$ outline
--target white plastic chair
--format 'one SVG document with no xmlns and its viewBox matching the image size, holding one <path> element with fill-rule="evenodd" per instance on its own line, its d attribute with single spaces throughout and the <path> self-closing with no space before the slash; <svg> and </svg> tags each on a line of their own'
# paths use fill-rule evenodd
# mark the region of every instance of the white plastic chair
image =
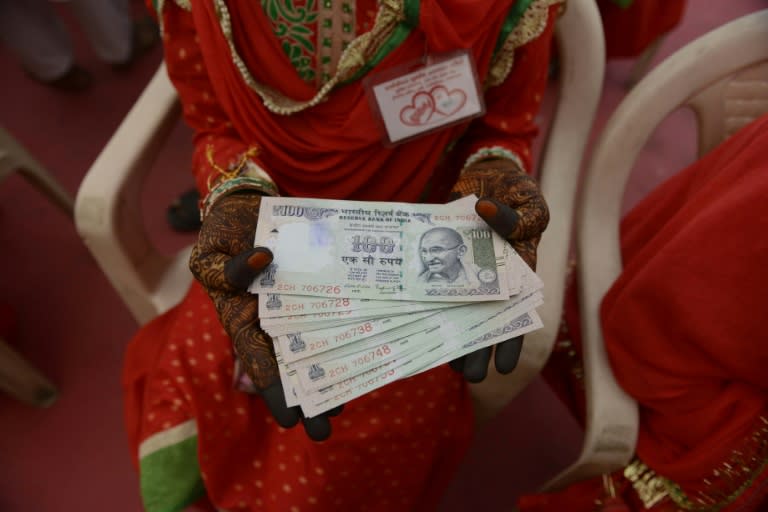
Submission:
<svg viewBox="0 0 768 512">
<path fill-rule="evenodd" d="M 768 9 L 733 21 L 693 41 L 665 60 L 640 81 L 621 103 L 608 122 L 596 145 L 586 174 L 583 193 L 579 202 L 577 237 L 587 411 L 584 445 L 577 461 L 548 484 L 547 488 L 555 489 L 576 481 L 612 471 L 626 465 L 634 454 L 639 422 L 637 404 L 616 383 L 604 349 L 599 316 L 599 307 L 603 297 L 622 270 L 619 240 L 619 223 L 625 186 L 638 155 L 654 130 L 668 114 L 680 107 L 689 107 L 695 112 L 698 122 L 698 149 L 701 156 L 740 128 L 768 111 Z"/>
<path fill-rule="evenodd" d="M 172 257 L 166 256 L 151 241 L 142 219 L 141 204 L 141 185 L 172 129 L 180 118 L 180 107 L 176 92 L 169 80 L 163 64 L 150 82 L 89 170 L 79 188 L 75 206 L 75 219 L 77 230 L 107 277 L 138 322 L 143 324 L 177 304 L 187 290 L 193 278 L 188 269 L 188 259 L 191 248 L 187 248 Z"/>
<path fill-rule="evenodd" d="M 594 0 L 568 0 L 565 12 L 557 22 L 556 31 L 560 62 L 560 78 L 557 102 L 540 163 L 538 174 L 541 188 L 550 210 L 550 221 L 538 249 L 537 273 L 545 284 L 545 302 L 538 310 L 544 325 L 542 329 L 526 335 L 518 366 L 510 375 L 498 375 L 491 362 L 488 376 L 482 383 L 471 385 L 479 424 L 495 416 L 540 373 L 551 353 L 560 327 L 576 197 L 583 157 L 601 95 L 605 63 L 605 47 L 600 16 Z"/>
</svg>

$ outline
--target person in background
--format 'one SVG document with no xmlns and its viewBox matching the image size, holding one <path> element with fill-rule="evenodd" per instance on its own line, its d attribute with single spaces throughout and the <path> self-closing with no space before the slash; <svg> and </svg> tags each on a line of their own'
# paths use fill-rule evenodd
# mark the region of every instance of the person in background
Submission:
<svg viewBox="0 0 768 512">
<path fill-rule="evenodd" d="M 768 114 L 742 129 L 700 160 L 656 188 L 627 215 L 621 224 L 622 272 L 605 296 L 601 306 L 602 329 L 608 357 L 619 385 L 639 403 L 640 423 L 635 458 L 628 466 L 612 474 L 580 482 L 558 492 L 523 497 L 519 503 L 520 512 L 667 512 L 690 511 L 759 512 L 768 510 L 768 353 L 763 318 L 768 304 L 768 236 Z M 565 324 L 544 376 L 580 421 L 585 419 L 584 389 L 577 288 L 571 285 L 566 299 Z"/>
<path fill-rule="evenodd" d="M 86 89 L 92 81 L 91 74 L 76 63 L 71 40 L 64 24 L 49 0 L 0 0 L 0 41 L 14 53 L 27 73 L 36 80 L 57 89 L 67 91 L 80 91 Z M 149 17 L 135 22 L 131 15 L 129 0 L 69 0 L 70 6 L 97 56 L 117 69 L 126 69 L 141 55 L 157 43 L 158 39 L 156 24 Z"/>
<path fill-rule="evenodd" d="M 602 18 L 606 42 L 606 55 L 608 59 L 614 59 L 638 57 L 649 48 L 658 42 L 681 22 L 686 6 L 686 0 L 597 0 L 598 7 Z"/>
<path fill-rule="evenodd" d="M 602 20 L 607 60 L 624 59 L 636 59 L 633 70 L 626 84 L 631 87 L 641 79 L 667 34 L 676 28 L 682 20 L 686 5 L 686 0 L 596 0 Z M 559 62 L 556 46 L 553 50 L 553 58 L 550 65 L 550 74 L 554 79 L 559 73 Z"/>
<path fill-rule="evenodd" d="M 162 29 L 167 70 L 179 94 L 186 122 L 195 130 L 192 168 L 201 202 L 202 224 L 189 264 L 197 280 L 179 305 L 142 328 L 128 346 L 123 377 L 127 428 L 132 456 L 139 472 L 144 506 L 150 512 L 180 510 L 192 504 L 224 510 L 292 511 L 297 510 L 434 511 L 471 439 L 474 419 L 467 383 L 484 379 L 491 358 L 501 374 L 514 370 L 523 339 L 515 338 L 467 356 L 451 366 L 446 365 L 384 387 L 346 404 L 341 414 L 303 418 L 296 407 L 286 407 L 271 341 L 259 327 L 257 298 L 244 289 L 273 260 L 270 251 L 252 245 L 262 195 L 339 199 L 442 203 L 475 193 L 480 198 L 475 209 L 535 267 L 537 242 L 548 221 L 548 210 L 535 181 L 526 173 L 532 169 L 531 144 L 537 133 L 535 118 L 545 90 L 550 44 L 561 2 L 550 0 L 217 0 L 193 2 L 153 2 Z M 416 64 L 459 51 L 471 55 L 474 65 L 453 68 L 469 81 L 477 76 L 487 113 L 437 130 L 425 131 L 398 145 L 387 145 L 365 91 L 364 79 L 407 73 Z"/>
</svg>

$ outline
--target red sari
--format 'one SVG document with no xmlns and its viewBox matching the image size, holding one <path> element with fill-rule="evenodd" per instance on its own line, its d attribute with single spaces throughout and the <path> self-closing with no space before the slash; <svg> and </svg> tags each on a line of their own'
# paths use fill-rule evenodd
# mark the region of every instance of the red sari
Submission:
<svg viewBox="0 0 768 512">
<path fill-rule="evenodd" d="M 207 193 L 209 176 L 216 174 L 207 148 L 211 145 L 215 162 L 226 168 L 251 146 L 259 148 L 258 161 L 285 195 L 370 200 L 417 201 L 430 180 L 440 190 L 431 199 L 443 201 L 466 157 L 480 147 L 501 146 L 518 155 L 526 168 L 531 168 L 530 144 L 538 132 L 534 119 L 541 101 L 546 82 L 552 24 L 557 7 L 550 8 L 549 23 L 537 27 L 533 20 L 520 19 L 535 28 L 537 37 L 514 52 L 514 68 L 502 85 L 485 90 L 486 115 L 475 122 L 449 128 L 392 148 L 384 148 L 360 79 L 345 83 L 316 106 L 293 115 L 274 115 L 245 81 L 232 61 L 230 49 L 209 1 L 196 3 L 190 14 L 168 5 L 164 13 L 165 53 L 170 75 L 185 107 L 185 118 L 196 130 L 193 167 L 201 193 Z M 515 0 L 495 0 L 481 3 L 421 0 L 418 29 L 411 30 L 407 38 L 387 54 L 375 67 L 376 73 L 421 58 L 426 51 L 435 54 L 467 47 L 472 51 L 480 78 L 488 72 L 502 26 Z M 316 93 L 317 87 L 301 79 L 285 56 L 258 1 L 234 0 L 228 2 L 232 14 L 233 40 L 255 81 L 296 100 L 308 100 Z M 523 5 L 549 4 L 552 0 L 524 0 Z M 457 145 L 448 155 L 445 149 Z"/>
<path fill-rule="evenodd" d="M 768 201 L 768 116 L 764 116 L 729 139 L 715 150 L 656 189 L 627 215 L 622 224 L 623 272 L 604 298 L 601 313 L 606 347 L 617 381 L 640 404 L 640 432 L 636 450 L 637 458 L 630 470 L 612 475 L 619 493 L 632 511 L 722 510 L 743 512 L 766 510 L 768 493 L 768 355 L 763 319 L 768 301 Z M 524 497 L 520 510 L 585 512 L 595 510 L 595 502 L 605 497 L 602 480 L 595 478 L 554 494 Z M 568 384 L 564 352 L 556 355 L 548 374 L 560 390 L 577 389 L 576 378 Z M 632 469 L 643 471 L 648 481 L 633 481 Z M 571 293 L 568 315 L 573 320 L 575 304 Z M 578 349 L 578 330 L 571 329 L 572 338 Z M 644 502 L 637 491 L 647 492 Z M 652 498 L 660 501 L 645 508 Z M 573 410 L 584 410 L 577 403 Z"/>
<path fill-rule="evenodd" d="M 234 389 L 232 344 L 219 324 L 212 303 L 196 283 L 179 306 L 142 328 L 128 347 L 124 375 L 127 426 L 133 458 L 139 470 L 144 503 L 147 511 L 177 511 L 203 498 L 222 510 L 292 511 L 297 510 L 434 510 L 471 438 L 473 421 L 471 402 L 463 378 L 445 366 L 386 387 L 349 403 L 341 416 L 334 418 L 332 438 L 320 444 L 309 440 L 301 427 L 285 430 L 276 425 L 260 399 Z M 358 79 L 341 86 L 316 106 L 288 116 L 271 113 L 237 68 L 210 1 L 193 1 L 190 12 L 167 0 L 162 19 L 167 70 L 180 95 L 186 120 L 195 129 L 193 168 L 201 194 L 207 194 L 209 177 L 238 162 L 250 147 L 258 147 L 257 160 L 286 195 L 416 202 L 431 179 L 434 199 L 443 201 L 466 157 L 479 148 L 499 146 L 513 153 L 530 169 L 530 145 L 537 132 L 533 119 L 544 91 L 555 8 L 543 8 L 544 17 L 522 33 L 532 39 L 514 51 L 514 68 L 501 85 L 487 89 L 485 98 L 489 113 L 468 125 L 452 127 L 391 149 L 384 148 Z M 499 34 L 514 0 L 499 0 L 484 3 L 423 0 L 416 28 L 375 67 L 381 70 L 421 56 L 426 47 L 433 53 L 467 47 L 474 54 L 481 77 L 489 70 Z M 297 101 L 313 97 L 317 87 L 302 79 L 284 52 L 259 2 L 251 0 L 229 0 L 234 44 L 255 80 Z M 373 0 L 357 2 L 358 11 L 375 10 Z M 371 17 L 358 15 L 359 31 Z"/>
</svg>

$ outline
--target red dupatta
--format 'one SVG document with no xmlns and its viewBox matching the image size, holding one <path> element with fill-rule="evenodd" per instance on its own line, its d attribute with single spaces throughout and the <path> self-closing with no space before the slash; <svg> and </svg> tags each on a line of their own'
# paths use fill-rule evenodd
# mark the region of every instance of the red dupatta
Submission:
<svg viewBox="0 0 768 512">
<path fill-rule="evenodd" d="M 616 494 L 626 502 L 627 508 L 598 505 L 609 493 L 599 476 L 551 493 L 523 496 L 517 505 L 523 512 L 591 512 L 598 510 L 677 512 L 682 510 L 744 512 L 765 511 L 768 486 L 768 346 L 764 322 L 768 293 L 768 116 L 764 116 L 655 189 L 626 216 L 621 229 L 623 271 L 604 298 L 600 313 L 605 343 L 617 381 L 640 405 L 640 430 L 636 452 L 645 469 L 634 462 L 626 473 L 623 467 L 612 475 Z M 576 346 L 580 346 L 575 301 L 567 301 L 568 324 Z M 567 393 L 573 381 L 565 378 L 573 363 L 547 368 L 556 383 L 562 379 Z M 577 413 L 584 406 L 575 402 Z"/>
<path fill-rule="evenodd" d="M 768 304 L 768 151 L 768 116 L 764 116 L 654 191 L 627 216 L 622 227 L 623 272 L 604 298 L 601 314 L 608 353 L 619 384 L 641 405 L 641 429 L 636 452 L 645 464 L 687 489 L 702 486 L 703 477 L 715 483 L 720 476 L 738 485 L 768 462 L 768 426 L 761 417 L 768 418 L 768 344 L 764 317 Z M 740 468 L 737 474 L 728 474 L 728 465 Z"/>
<path fill-rule="evenodd" d="M 381 136 L 370 110 L 360 80 L 336 87 L 320 105 L 291 115 L 278 115 L 269 111 L 261 98 L 245 81 L 233 61 L 229 45 L 222 30 L 212 1 L 193 2 L 192 13 L 207 69 L 218 100 L 244 142 L 259 146 L 261 161 L 285 195 L 375 200 L 416 201 L 424 189 L 447 146 L 461 134 L 466 126 L 451 127 L 390 149 L 381 145 Z M 416 1 L 408 7 L 418 9 L 419 28 L 414 30 L 376 65 L 376 70 L 383 70 L 423 56 L 426 48 L 431 54 L 471 47 L 481 77 L 486 75 L 502 24 L 514 0 L 448 2 L 443 0 Z M 229 8 L 234 45 L 257 83 L 269 86 L 293 100 L 309 100 L 317 91 L 299 77 L 274 36 L 260 3 L 249 0 L 229 0 L 227 4 Z"/>
</svg>

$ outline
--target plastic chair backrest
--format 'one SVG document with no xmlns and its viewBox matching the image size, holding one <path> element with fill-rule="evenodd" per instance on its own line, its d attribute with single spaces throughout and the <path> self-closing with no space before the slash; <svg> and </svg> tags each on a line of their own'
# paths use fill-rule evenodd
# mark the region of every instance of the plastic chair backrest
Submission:
<svg viewBox="0 0 768 512">
<path fill-rule="evenodd" d="M 768 45 L 766 38 L 768 11 L 762 11 L 735 20 L 693 41 L 662 62 L 634 87 L 609 119 L 595 147 L 586 175 L 577 218 L 577 239 L 587 412 L 584 446 L 577 461 L 548 484 L 546 488 L 553 489 L 623 467 L 634 455 L 639 420 L 637 405 L 617 384 L 606 356 L 601 330 L 599 309 L 603 296 L 622 271 L 619 238 L 619 224 L 625 187 L 639 153 L 654 130 L 669 113 L 686 105 L 697 113 L 699 133 L 699 155 L 704 154 L 741 127 L 768 110 Z"/>
<path fill-rule="evenodd" d="M 188 267 L 189 247 L 173 257 L 166 256 L 152 243 L 142 220 L 141 203 L 141 188 L 144 178 L 180 116 L 180 108 L 175 90 L 167 77 L 165 66 L 161 65 L 150 82 L 87 173 L 79 188 L 75 205 L 75 223 L 79 233 L 109 280 L 138 322 L 143 324 L 177 304 L 186 292 L 192 280 Z"/>
<path fill-rule="evenodd" d="M 478 420 L 482 422 L 496 415 L 539 374 L 550 355 L 560 326 L 576 198 L 582 161 L 601 94 L 605 64 L 605 49 L 600 15 L 594 0 L 569 0 L 564 13 L 556 23 L 556 36 L 560 66 L 559 90 L 553 117 L 543 151 L 538 174 L 541 188 L 550 210 L 550 222 L 543 236 L 538 249 L 537 273 L 545 284 L 545 302 L 538 310 L 544 324 L 543 328 L 525 336 L 522 353 L 517 368 L 509 375 L 499 375 L 491 363 L 487 380 L 472 386 Z"/>
</svg>

